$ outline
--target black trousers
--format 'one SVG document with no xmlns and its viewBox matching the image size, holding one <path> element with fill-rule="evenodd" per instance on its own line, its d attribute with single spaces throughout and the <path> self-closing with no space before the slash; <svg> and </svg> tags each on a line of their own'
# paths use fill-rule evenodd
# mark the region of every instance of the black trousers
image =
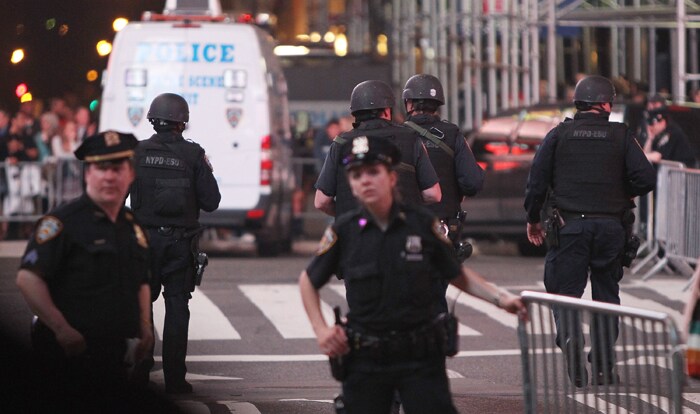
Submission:
<svg viewBox="0 0 700 414">
<path fill-rule="evenodd" d="M 620 304 L 619 283 L 624 273 L 619 256 L 625 244 L 625 233 L 620 220 L 612 218 L 570 219 L 560 231 L 559 247 L 549 249 L 546 256 L 544 281 L 547 292 L 581 298 L 590 276 L 592 300 L 616 304 Z M 619 318 L 600 315 L 596 315 L 591 322 L 591 351 L 588 356 L 588 360 L 593 363 L 595 371 L 611 370 L 614 364 L 614 346 L 619 333 Z M 567 340 L 576 341 L 578 349 L 583 349 L 583 337 L 579 313 L 553 308 L 557 329 L 557 345 L 562 348 Z"/>
<path fill-rule="evenodd" d="M 452 402 L 448 381 L 445 369 L 445 356 L 435 356 L 427 359 L 403 362 L 381 363 L 371 359 L 353 356 L 348 362 L 348 374 L 342 385 L 346 410 L 348 414 L 388 414 L 395 400 L 395 390 L 399 395 L 400 399 L 406 413 L 428 414 L 433 413 L 449 414 L 457 412 Z"/>
<path fill-rule="evenodd" d="M 153 266 L 153 278 L 151 283 L 152 299 L 156 300 L 162 288 L 165 305 L 165 316 L 162 343 L 163 370 L 166 385 L 178 385 L 185 381 L 189 322 L 190 318 L 189 303 L 194 286 L 192 280 L 194 269 L 191 247 L 191 238 L 178 239 L 178 232 L 166 234 L 155 229 L 149 229 L 149 237 Z M 148 373 L 154 364 L 152 351 L 138 370 L 147 378 Z"/>
</svg>

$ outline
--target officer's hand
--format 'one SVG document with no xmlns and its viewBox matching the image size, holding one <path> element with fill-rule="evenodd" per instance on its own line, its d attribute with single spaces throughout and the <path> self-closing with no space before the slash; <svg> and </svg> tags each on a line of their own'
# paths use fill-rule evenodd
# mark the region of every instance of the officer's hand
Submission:
<svg viewBox="0 0 700 414">
<path fill-rule="evenodd" d="M 136 348 L 134 357 L 136 362 L 141 361 L 149 352 L 154 343 L 154 336 L 152 327 L 145 327 L 141 329 L 141 333 L 140 340 Z"/>
<path fill-rule="evenodd" d="M 541 225 L 541 223 L 527 223 L 527 236 L 529 241 L 533 244 L 537 246 L 542 245 L 545 239 L 545 235 Z"/>
<path fill-rule="evenodd" d="M 83 353 L 87 349 L 85 339 L 81 333 L 76 330 L 71 326 L 67 325 L 67 326 L 55 332 L 57 342 L 62 348 L 67 356 L 70 357 L 77 356 Z"/>
<path fill-rule="evenodd" d="M 528 321 L 529 319 L 527 308 L 524 304 L 519 296 L 508 293 L 501 295 L 499 299 L 499 306 L 510 313 L 516 314 L 518 318 L 524 321 Z"/>
<path fill-rule="evenodd" d="M 349 353 L 349 347 L 347 337 L 343 328 L 337 325 L 333 325 L 333 326 L 325 328 L 318 332 L 317 337 L 317 341 L 322 352 L 329 357 L 335 357 Z"/>
</svg>

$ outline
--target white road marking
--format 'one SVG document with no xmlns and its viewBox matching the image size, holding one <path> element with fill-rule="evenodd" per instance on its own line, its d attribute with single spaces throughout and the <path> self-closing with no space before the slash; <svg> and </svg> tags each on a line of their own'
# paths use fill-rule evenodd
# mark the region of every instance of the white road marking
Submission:
<svg viewBox="0 0 700 414">
<path fill-rule="evenodd" d="M 240 285 L 239 288 L 250 301 L 257 306 L 265 316 L 285 339 L 314 338 L 316 337 L 304 309 L 297 284 L 253 284 L 251 285 Z M 321 306 L 326 322 L 330 324 L 334 322 L 333 311 L 329 305 L 322 302 Z"/>
<path fill-rule="evenodd" d="M 205 294 L 196 288 L 192 294 L 192 298 L 189 303 L 190 313 L 189 336 L 189 340 L 237 340 L 241 339 L 240 335 L 231 324 L 227 317 L 223 313 Z M 153 312 L 154 324 L 159 338 L 163 339 L 163 329 L 165 314 L 165 306 L 162 294 L 157 301 L 153 303 Z"/>
<path fill-rule="evenodd" d="M 252 404 L 247 402 L 229 401 L 217 401 L 217 403 L 223 405 L 228 409 L 230 413 L 243 414 L 261 414 L 259 410 Z"/>
</svg>

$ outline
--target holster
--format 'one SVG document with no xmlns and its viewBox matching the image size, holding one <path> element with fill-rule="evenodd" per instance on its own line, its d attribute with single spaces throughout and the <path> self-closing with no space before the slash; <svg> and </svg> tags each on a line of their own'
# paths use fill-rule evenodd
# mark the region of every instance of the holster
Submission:
<svg viewBox="0 0 700 414">
<path fill-rule="evenodd" d="M 455 355 L 459 352 L 459 338 L 458 331 L 459 319 L 452 313 L 446 312 L 444 313 L 440 313 L 436 318 L 434 322 L 437 336 L 439 339 L 439 344 L 444 355 L 451 357 Z"/>
<path fill-rule="evenodd" d="M 346 365 L 347 356 L 341 355 L 336 357 L 329 357 L 330 368 L 333 378 L 341 382 L 347 377 L 347 363 Z M 337 305 L 335 308 L 334 306 L 335 322 L 336 325 L 342 325 L 342 322 L 340 313 L 340 309 Z"/>
<path fill-rule="evenodd" d="M 552 210 L 551 215 L 545 219 L 545 240 L 547 244 L 548 248 L 559 248 L 559 232 L 561 228 L 565 224 L 563 219 L 559 213 L 559 212 L 556 208 Z"/>
</svg>

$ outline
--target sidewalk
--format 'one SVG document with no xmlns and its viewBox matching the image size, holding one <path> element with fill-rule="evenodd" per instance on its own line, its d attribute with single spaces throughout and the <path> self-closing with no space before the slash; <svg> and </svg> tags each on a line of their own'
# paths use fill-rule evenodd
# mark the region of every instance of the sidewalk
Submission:
<svg viewBox="0 0 700 414">
<path fill-rule="evenodd" d="M 0 241 L 0 258 L 17 258 L 21 257 L 24 252 L 27 242 L 26 240 L 15 240 L 11 241 Z"/>
</svg>

